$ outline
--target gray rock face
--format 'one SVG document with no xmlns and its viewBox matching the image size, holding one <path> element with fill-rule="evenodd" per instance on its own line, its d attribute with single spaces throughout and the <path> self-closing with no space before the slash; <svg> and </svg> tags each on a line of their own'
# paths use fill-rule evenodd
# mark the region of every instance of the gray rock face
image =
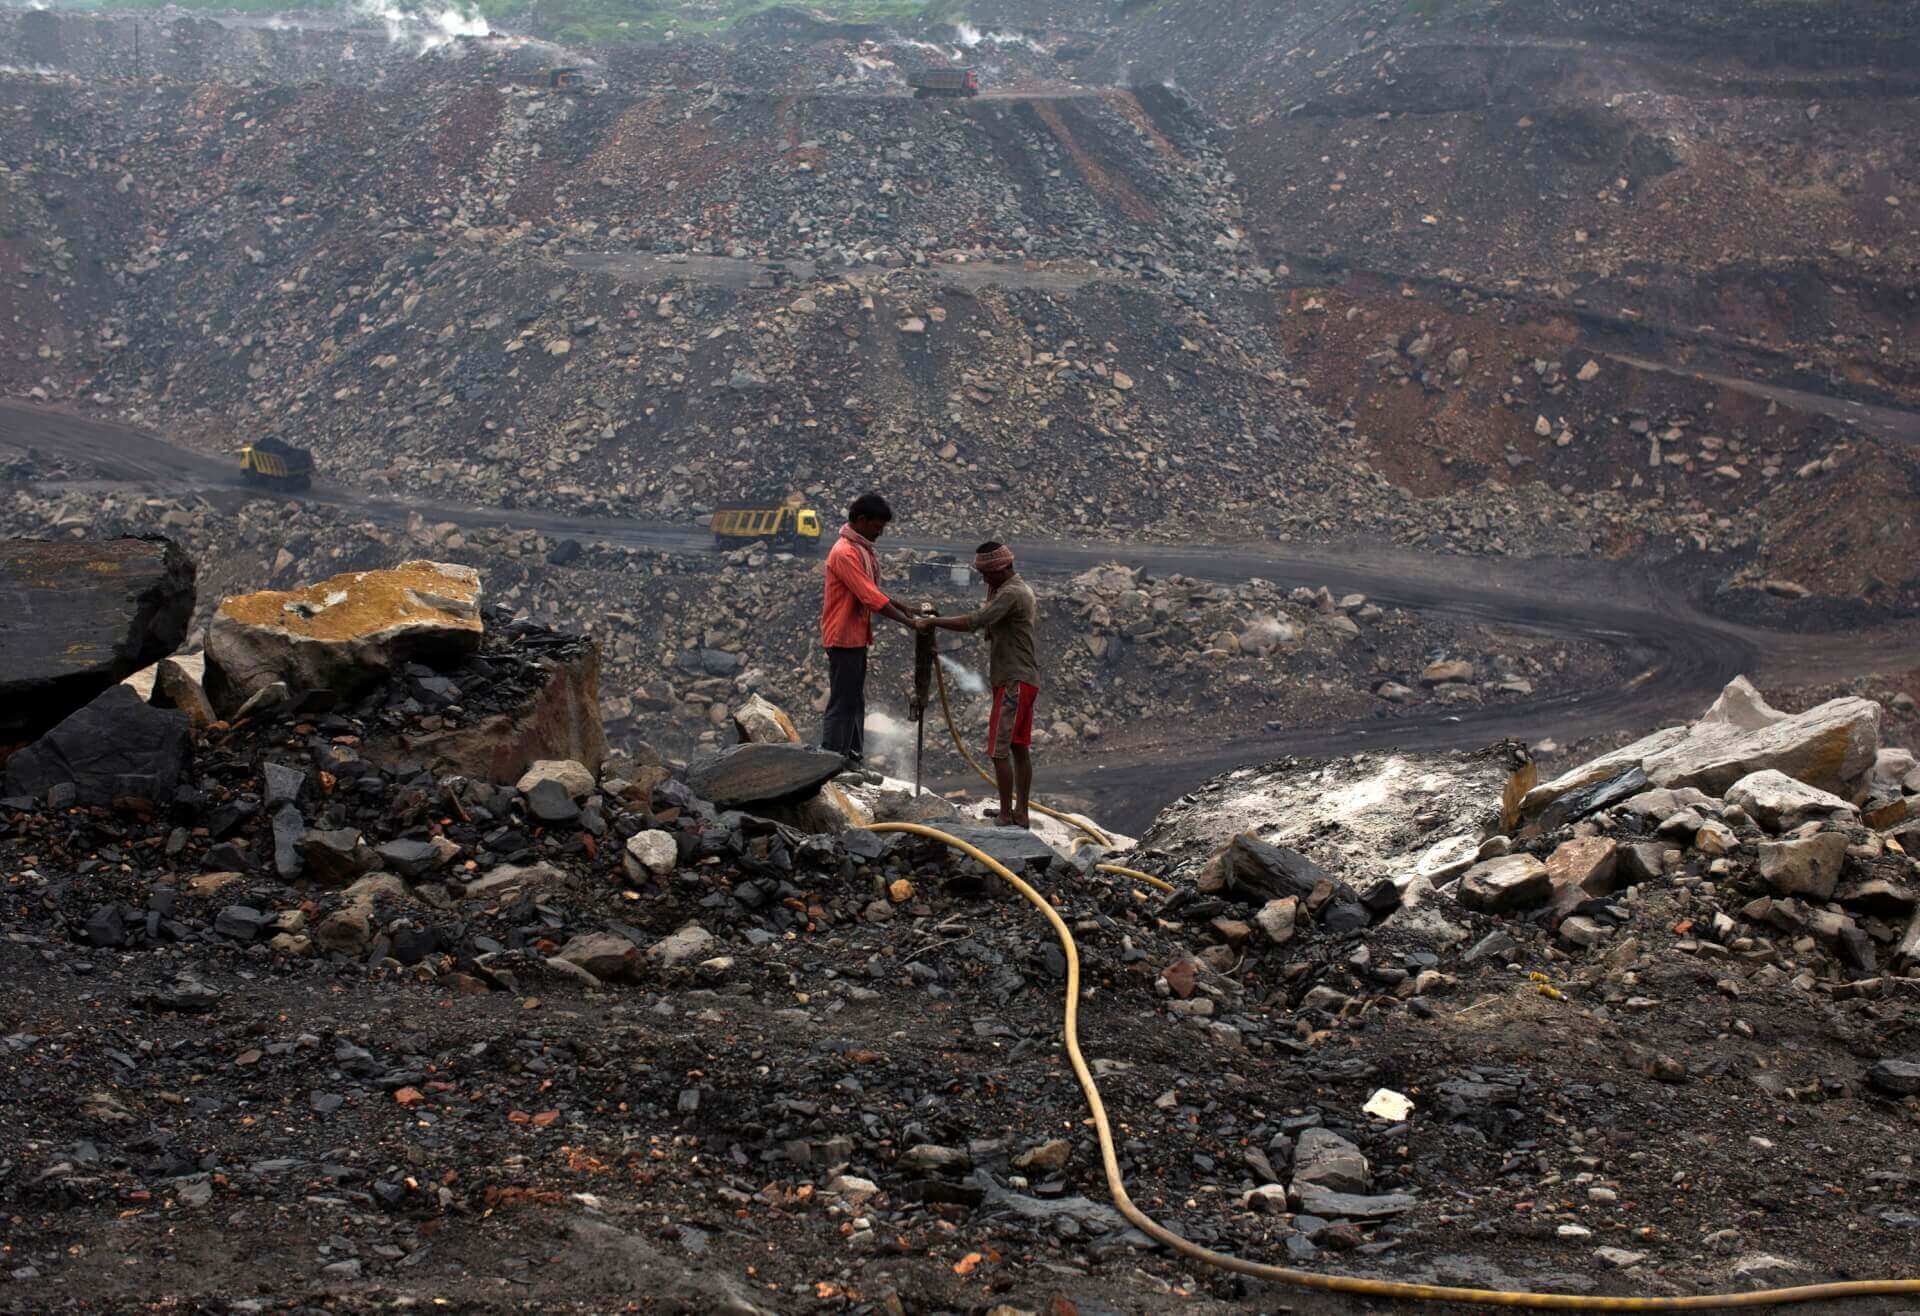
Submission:
<svg viewBox="0 0 1920 1316">
<path fill-rule="evenodd" d="M 439 863 L 439 853 L 434 845 L 427 841 L 405 839 L 388 842 L 380 846 L 377 853 L 381 863 L 403 877 L 415 879 L 423 876 Z"/>
<path fill-rule="evenodd" d="M 1272 900 L 1290 896 L 1305 898 L 1313 892 L 1321 881 L 1335 881 L 1327 872 L 1296 851 L 1264 842 L 1249 833 L 1236 837 L 1220 856 L 1220 869 L 1229 889 L 1243 896 Z"/>
<path fill-rule="evenodd" d="M 1726 791 L 1726 803 L 1740 806 L 1762 827 L 1775 832 L 1790 831 L 1811 819 L 1858 818 L 1858 810 L 1846 800 L 1793 779 L 1778 771 L 1769 769 L 1754 773 L 1742 778 Z"/>
<path fill-rule="evenodd" d="M 1639 766 L 1656 787 L 1696 787 L 1717 797 L 1748 775 L 1772 769 L 1795 781 L 1838 794 L 1847 794 L 1872 771 L 1879 750 L 1880 706 L 1869 699 L 1840 698 L 1792 716 L 1771 708 L 1744 677 L 1735 679 L 1700 720 L 1690 726 L 1667 728 L 1534 788 L 1523 805 L 1530 817 L 1568 793 L 1609 778 L 1629 768 Z"/>
<path fill-rule="evenodd" d="M 1470 909 L 1490 913 L 1510 911 L 1543 903 L 1551 895 L 1552 881 L 1546 865 L 1532 855 L 1520 854 L 1506 856 L 1477 864 L 1461 878 L 1457 895 L 1460 903 Z"/>
<path fill-rule="evenodd" d="M 360 832 L 351 828 L 307 831 L 298 845 L 307 878 L 329 884 L 343 885 L 373 867 L 375 861 L 373 853 L 365 843 Z"/>
<path fill-rule="evenodd" d="M 1920 1094 L 1920 1061 L 1891 1059 L 1878 1062 L 1867 1071 L 1868 1083 L 1877 1090 L 1890 1096 L 1901 1097 Z"/>
<path fill-rule="evenodd" d="M 640 951 L 628 938 L 611 933 L 599 932 L 578 935 L 569 940 L 558 952 L 558 957 L 585 970 L 602 982 L 632 977 L 640 962 Z"/>
<path fill-rule="evenodd" d="M 697 924 L 689 924 L 647 948 L 646 958 L 660 965 L 670 967 L 705 958 L 717 943 L 717 938 Z"/>
<path fill-rule="evenodd" d="M 536 783 L 526 796 L 529 812 L 540 821 L 557 824 L 571 822 L 580 816 L 580 809 L 561 782 L 550 778 Z"/>
<path fill-rule="evenodd" d="M 550 864 L 537 863 L 524 866 L 502 865 L 491 870 L 466 885 L 465 894 L 469 899 L 506 900 L 515 898 L 527 890 L 563 881 L 562 873 Z"/>
<path fill-rule="evenodd" d="M 0 544 L 0 740 L 18 741 L 42 734 L 115 683 L 171 654 L 186 637 L 195 601 L 195 567 L 178 546 L 165 539 L 126 538 L 102 541 L 9 540 Z"/>
<path fill-rule="evenodd" d="M 1823 832 L 1810 837 L 1764 844 L 1759 847 L 1759 873 L 1775 893 L 1783 895 L 1800 895 L 1823 901 L 1832 897 L 1847 857 L 1847 837 L 1840 832 Z"/>
<path fill-rule="evenodd" d="M 1371 1185 L 1369 1163 L 1358 1147 L 1343 1137 L 1325 1128 L 1313 1127 L 1301 1131 L 1294 1159 L 1293 1188 L 1297 1193 L 1310 1186 L 1342 1193 L 1365 1194 Z"/>
<path fill-rule="evenodd" d="M 1724 792 L 1743 777 L 1772 768 L 1795 780 L 1827 791 L 1844 792 L 1870 772 L 1879 748 L 1880 705 L 1864 698 L 1842 698 L 1754 730 L 1742 730 L 1724 723 L 1703 723 L 1681 744 L 1649 758 L 1644 766 L 1650 780 L 1661 786 L 1695 786 L 1712 793 Z"/>
<path fill-rule="evenodd" d="M 113 685 L 31 744 L 6 760 L 5 793 L 40 798 L 57 785 L 72 784 L 79 804 L 105 806 L 119 798 L 136 797 L 158 802 L 170 801 L 188 759 L 190 744 L 189 718 L 181 712 L 149 707 L 129 686 Z"/>
<path fill-rule="evenodd" d="M 1417 1205 L 1417 1199 L 1407 1194 L 1388 1194 L 1376 1196 L 1364 1196 L 1339 1192 L 1313 1185 L 1305 1185 L 1298 1192 L 1303 1212 L 1326 1219 L 1377 1220 L 1404 1213 Z"/>
<path fill-rule="evenodd" d="M 687 785 L 697 795 L 723 809 L 794 803 L 810 799 L 845 766 L 841 756 L 798 744 L 744 744 L 695 761 L 688 770 Z"/>
</svg>

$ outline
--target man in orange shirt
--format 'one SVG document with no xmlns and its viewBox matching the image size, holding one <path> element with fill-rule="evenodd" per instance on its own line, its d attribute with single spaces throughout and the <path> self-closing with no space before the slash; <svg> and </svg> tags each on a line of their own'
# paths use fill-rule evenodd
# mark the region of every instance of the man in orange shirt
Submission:
<svg viewBox="0 0 1920 1316">
<path fill-rule="evenodd" d="M 821 739 L 822 748 L 844 754 L 856 765 L 862 761 L 868 649 L 872 641 L 871 616 L 876 611 L 911 629 L 914 620 L 878 587 L 879 570 L 875 542 L 884 534 L 894 514 L 885 497 L 871 491 L 854 500 L 848 511 L 848 520 L 826 557 L 821 629 L 829 667 L 830 689 Z"/>
</svg>

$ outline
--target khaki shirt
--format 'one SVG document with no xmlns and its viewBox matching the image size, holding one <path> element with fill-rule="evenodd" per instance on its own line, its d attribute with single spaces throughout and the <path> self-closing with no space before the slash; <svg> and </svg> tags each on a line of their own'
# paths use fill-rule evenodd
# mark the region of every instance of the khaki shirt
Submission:
<svg viewBox="0 0 1920 1316">
<path fill-rule="evenodd" d="M 1037 619 L 1037 599 L 1031 587 L 1015 573 L 991 595 L 983 607 L 966 618 L 969 631 L 986 630 L 990 644 L 990 684 L 996 688 L 1017 682 L 1040 686 L 1040 678 L 1035 649 L 1035 627 Z"/>
</svg>

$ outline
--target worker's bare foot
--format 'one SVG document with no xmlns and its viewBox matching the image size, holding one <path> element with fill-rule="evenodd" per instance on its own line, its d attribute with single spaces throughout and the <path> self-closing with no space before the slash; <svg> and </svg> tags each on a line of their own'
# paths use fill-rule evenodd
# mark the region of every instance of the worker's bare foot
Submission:
<svg viewBox="0 0 1920 1316">
<path fill-rule="evenodd" d="M 1025 826 L 1015 816 L 1007 813 L 996 813 L 994 825 L 1000 827 L 1020 827 Z"/>
<path fill-rule="evenodd" d="M 1031 818 L 1028 812 L 1023 811 L 1017 814 L 1013 825 L 1026 829 L 1031 830 Z"/>
</svg>

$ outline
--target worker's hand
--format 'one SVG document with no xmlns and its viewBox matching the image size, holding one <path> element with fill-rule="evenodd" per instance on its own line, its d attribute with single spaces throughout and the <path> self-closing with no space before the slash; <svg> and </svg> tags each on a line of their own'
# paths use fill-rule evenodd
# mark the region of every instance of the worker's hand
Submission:
<svg viewBox="0 0 1920 1316">
<path fill-rule="evenodd" d="M 913 625 L 916 632 L 926 632 L 934 629 L 934 618 L 928 617 L 918 617 L 914 619 Z"/>
</svg>

